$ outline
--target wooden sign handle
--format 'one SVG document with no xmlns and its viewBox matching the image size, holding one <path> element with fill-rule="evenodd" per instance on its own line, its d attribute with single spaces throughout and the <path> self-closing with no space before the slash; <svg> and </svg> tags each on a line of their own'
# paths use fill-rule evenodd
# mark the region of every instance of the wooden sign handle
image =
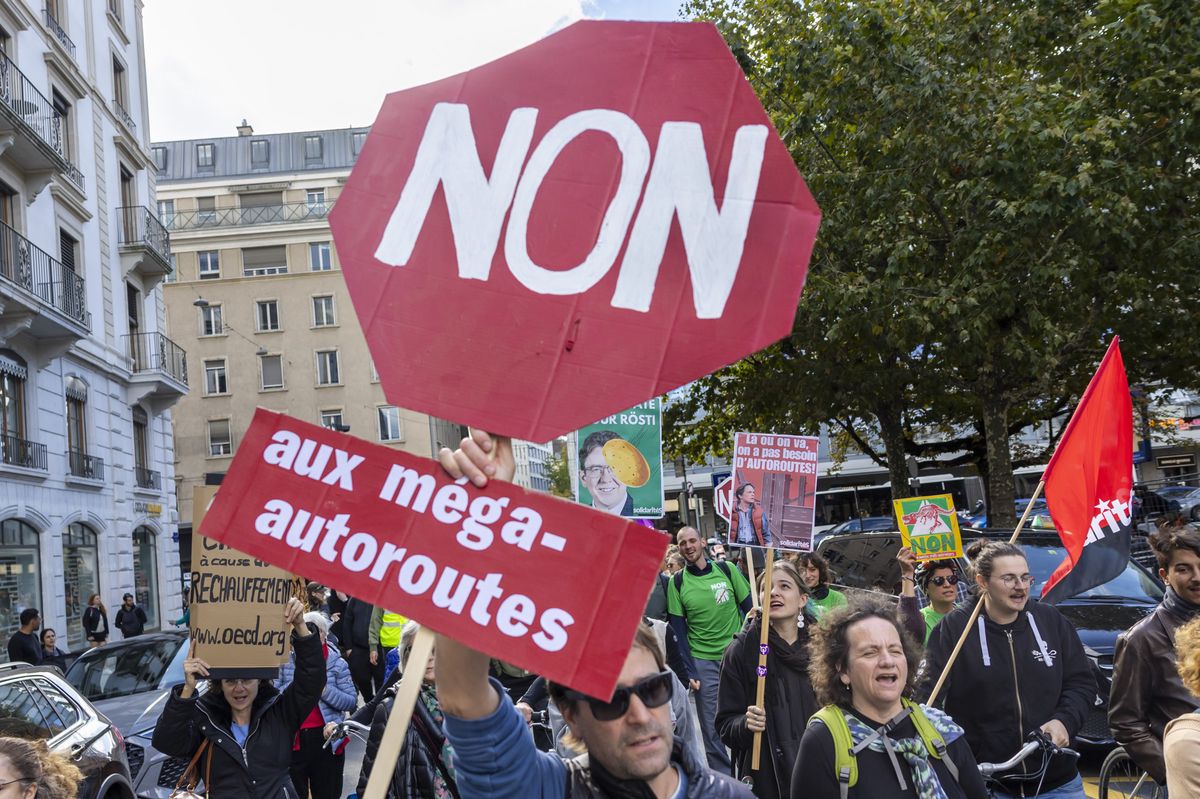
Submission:
<svg viewBox="0 0 1200 799">
<path fill-rule="evenodd" d="M 755 706 L 762 707 L 765 700 L 765 685 L 768 655 L 768 641 L 770 626 L 769 613 L 774 555 L 774 548 L 768 548 L 765 562 L 762 595 L 760 606 L 760 620 L 761 630 L 757 674 L 756 697 Z M 755 732 L 753 739 L 751 769 L 758 770 L 760 766 L 762 732 Z M 759 592 L 753 591 L 756 596 Z"/>
<path fill-rule="evenodd" d="M 751 590 L 752 602 L 753 608 L 758 609 L 760 606 L 758 593 L 754 588 L 756 580 L 754 565 L 754 552 L 753 548 L 747 547 L 742 550 L 745 556 L 746 569 Z"/>
<path fill-rule="evenodd" d="M 410 667 L 404 669 L 368 781 L 363 799 L 384 799 L 398 759 L 425 672 L 425 665 L 433 651 L 435 633 L 427 627 L 419 627 L 407 661 Z"/>
</svg>

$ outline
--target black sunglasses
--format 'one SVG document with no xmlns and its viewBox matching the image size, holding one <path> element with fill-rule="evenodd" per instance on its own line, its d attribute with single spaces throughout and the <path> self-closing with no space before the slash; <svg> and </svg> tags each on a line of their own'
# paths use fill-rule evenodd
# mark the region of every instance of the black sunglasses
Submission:
<svg viewBox="0 0 1200 799">
<path fill-rule="evenodd" d="M 930 578 L 930 582 L 939 587 L 944 586 L 947 582 L 951 585 L 957 585 L 961 580 L 959 576 L 953 574 L 948 576 L 938 576 Z"/>
<path fill-rule="evenodd" d="M 623 717 L 628 711 L 631 695 L 635 694 L 647 708 L 659 708 L 671 699 L 673 672 L 664 671 L 643 679 L 631 686 L 617 688 L 610 701 L 600 700 L 570 689 L 565 690 L 566 697 L 573 700 L 586 700 L 594 717 L 600 721 L 612 721 Z"/>
</svg>

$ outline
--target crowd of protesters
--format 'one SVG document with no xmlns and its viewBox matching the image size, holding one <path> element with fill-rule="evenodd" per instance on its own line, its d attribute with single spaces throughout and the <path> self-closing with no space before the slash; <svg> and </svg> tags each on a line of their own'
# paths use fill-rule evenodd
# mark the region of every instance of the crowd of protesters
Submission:
<svg viewBox="0 0 1200 799">
<path fill-rule="evenodd" d="M 291 657 L 274 681 L 250 675 L 214 674 L 190 652 L 184 665 L 185 683 L 171 691 L 154 732 L 154 746 L 201 768 L 213 795 L 339 799 L 346 777 L 365 792 L 403 673 L 420 670 L 418 698 L 387 783 L 387 797 L 736 797 L 834 799 L 886 796 L 920 799 L 1083 799 L 1084 788 L 1070 744 L 1096 699 L 1097 686 L 1077 631 L 1054 606 L 1037 601 L 1025 551 L 1015 544 L 976 541 L 967 549 L 966 568 L 955 558 L 918 564 L 911 550 L 899 550 L 897 593 L 840 591 L 829 563 L 816 553 L 784 553 L 750 585 L 739 554 L 685 526 L 674 535 L 611 698 L 589 697 L 439 635 L 425 663 L 410 659 L 419 626 L 399 614 L 310 582 L 303 602 L 292 599 L 283 614 L 293 633 Z M 1200 534 L 1189 525 L 1167 525 L 1150 539 L 1167 592 L 1160 607 L 1121 636 L 1115 655 L 1110 722 L 1115 736 L 1149 777 L 1178 797 L 1200 794 Z M 456 452 L 442 450 L 441 463 L 451 475 L 480 482 L 511 475 L 509 443 L 475 432 Z M 54 664 L 66 657 L 35 609 L 27 609 L 9 645 L 10 659 Z M 361 773 L 344 774 L 347 717 L 369 728 Z M 109 633 L 107 610 L 95 595 L 84 618 L 90 644 L 101 645 Z M 127 637 L 139 633 L 144 620 L 128 595 L 113 625 Z M 986 778 L 979 765 L 1008 761 L 1032 736 L 1041 739 L 1035 754 Z"/>
</svg>

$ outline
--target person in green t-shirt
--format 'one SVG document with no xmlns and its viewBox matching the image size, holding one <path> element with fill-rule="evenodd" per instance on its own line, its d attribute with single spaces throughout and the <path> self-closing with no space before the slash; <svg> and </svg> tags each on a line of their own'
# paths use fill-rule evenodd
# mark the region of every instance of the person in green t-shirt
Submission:
<svg viewBox="0 0 1200 799">
<path fill-rule="evenodd" d="M 844 594 L 829 587 L 831 580 L 827 561 L 820 554 L 812 553 L 800 553 L 797 558 L 797 565 L 810 593 L 809 600 L 806 608 L 818 621 L 825 612 L 848 603 Z"/>
<path fill-rule="evenodd" d="M 740 630 L 752 603 L 749 583 L 733 563 L 709 561 L 704 542 L 695 528 L 683 527 L 676 533 L 676 541 L 687 566 L 669 579 L 667 593 L 669 622 L 674 630 L 688 667 L 691 689 L 696 692 L 696 707 L 710 768 L 724 774 L 731 774 L 731 763 L 728 752 L 718 736 L 715 723 L 721 662 L 726 647 Z"/>
<path fill-rule="evenodd" d="M 917 581 L 923 592 L 930 599 L 930 604 L 920 610 L 925 622 L 925 641 L 927 642 L 937 624 L 953 609 L 958 596 L 958 583 L 963 579 L 959 576 L 956 562 L 950 559 L 927 562 L 917 574 Z"/>
</svg>

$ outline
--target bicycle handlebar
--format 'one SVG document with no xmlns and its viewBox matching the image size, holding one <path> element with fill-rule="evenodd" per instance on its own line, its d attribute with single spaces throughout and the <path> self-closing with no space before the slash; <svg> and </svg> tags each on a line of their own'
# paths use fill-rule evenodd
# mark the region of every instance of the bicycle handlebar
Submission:
<svg viewBox="0 0 1200 799">
<path fill-rule="evenodd" d="M 1053 753 L 1061 753 L 1078 759 L 1079 753 L 1067 747 L 1059 747 L 1053 744 L 1048 737 L 1038 732 L 1030 733 L 1031 739 L 1010 759 L 1001 763 L 991 763 L 981 762 L 977 764 L 982 776 L 991 777 L 1000 772 L 1014 768 L 1037 750 L 1044 749 Z"/>
</svg>

